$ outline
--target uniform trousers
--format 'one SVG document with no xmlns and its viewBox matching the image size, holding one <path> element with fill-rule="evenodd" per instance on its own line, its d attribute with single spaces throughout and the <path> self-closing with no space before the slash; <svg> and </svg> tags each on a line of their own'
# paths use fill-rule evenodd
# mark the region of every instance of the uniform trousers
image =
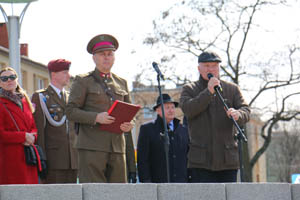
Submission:
<svg viewBox="0 0 300 200">
<path fill-rule="evenodd" d="M 65 183 L 77 183 L 77 170 L 73 169 L 60 169 L 58 170 L 48 170 L 47 176 L 45 181 L 42 181 L 42 183 L 50 184 Z"/>
<path fill-rule="evenodd" d="M 125 153 L 118 153 L 106 152 L 78 149 L 79 167 L 79 182 L 82 183 L 127 183 L 126 162 L 126 158 Z"/>
<path fill-rule="evenodd" d="M 205 169 L 199 168 L 190 168 L 189 170 L 188 168 L 189 178 L 189 182 L 194 183 L 220 183 L 233 182 L 237 182 L 237 169 L 231 170 L 213 171 Z"/>
</svg>

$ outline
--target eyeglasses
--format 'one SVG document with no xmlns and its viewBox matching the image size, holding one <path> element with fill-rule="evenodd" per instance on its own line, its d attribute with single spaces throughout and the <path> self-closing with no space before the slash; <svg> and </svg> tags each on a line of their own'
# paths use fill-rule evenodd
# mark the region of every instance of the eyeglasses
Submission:
<svg viewBox="0 0 300 200">
<path fill-rule="evenodd" d="M 0 76 L 1 81 L 3 82 L 7 82 L 8 80 L 9 79 L 13 81 L 14 80 L 17 78 L 16 75 L 11 75 L 9 76 Z"/>
</svg>

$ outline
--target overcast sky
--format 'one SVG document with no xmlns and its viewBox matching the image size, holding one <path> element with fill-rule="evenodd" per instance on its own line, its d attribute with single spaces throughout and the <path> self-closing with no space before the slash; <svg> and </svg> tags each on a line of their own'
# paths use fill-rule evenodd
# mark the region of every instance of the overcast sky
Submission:
<svg viewBox="0 0 300 200">
<path fill-rule="evenodd" d="M 106 0 L 108 1 L 92 0 L 77 1 L 71 0 L 40 0 L 31 3 L 27 10 L 22 24 L 21 31 L 20 43 L 29 43 L 29 58 L 46 65 L 51 59 L 64 58 L 72 61 L 72 66 L 70 71 L 72 75 L 83 73 L 93 70 L 95 65 L 92 60 L 92 56 L 86 52 L 86 46 L 89 40 L 96 35 L 103 33 L 113 34 L 118 40 L 120 45 L 116 53 L 116 61 L 112 71 L 125 78 L 131 79 L 133 74 L 137 71 L 136 67 L 139 59 L 131 53 L 132 50 L 141 46 L 146 33 L 150 32 L 152 28 L 152 20 L 158 17 L 160 13 L 171 6 L 177 0 L 153 0 L 149 1 L 137 0 L 124 1 L 120 0 Z M 20 8 L 25 4 L 15 4 L 14 9 L 15 14 L 20 14 Z M 5 9 L 8 15 L 11 14 L 10 4 L 1 4 Z M 1 14 L 0 21 L 5 22 Z"/>
<path fill-rule="evenodd" d="M 137 66 L 147 60 L 157 60 L 160 55 L 155 56 L 155 50 L 147 46 L 142 46 L 142 42 L 148 32 L 152 32 L 152 21 L 160 16 L 161 12 L 180 0 L 131 0 L 127 1 L 117 0 L 86 0 L 82 1 L 70 0 L 41 0 L 31 3 L 25 15 L 21 29 L 20 43 L 29 43 L 29 57 L 35 61 L 47 64 L 51 59 L 64 58 L 72 61 L 71 74 L 74 75 L 81 73 L 85 73 L 94 69 L 94 65 L 91 55 L 87 53 L 86 46 L 89 40 L 97 34 L 106 33 L 114 35 L 119 41 L 120 46 L 116 54 L 116 61 L 112 71 L 125 78 L 130 82 L 138 71 Z M 300 7 L 298 2 L 295 7 L 273 10 L 268 11 L 257 17 L 261 17 L 266 28 L 275 30 L 271 37 L 265 33 L 256 33 L 258 37 L 264 37 L 264 43 L 259 44 L 255 44 L 255 48 L 263 50 L 268 46 L 273 45 L 277 46 L 280 42 L 292 40 L 296 37 L 294 34 L 295 27 L 300 26 L 298 20 L 300 17 Z M 11 12 L 9 4 L 2 4 L 9 15 Z M 14 6 L 14 10 L 15 14 L 19 14 L 18 6 Z M 139 52 L 132 54 L 133 48 Z M 4 22 L 2 15 L 0 15 L 0 21 Z M 197 73 L 196 66 L 194 71 Z M 140 54 L 145 51 L 146 53 Z"/>
</svg>

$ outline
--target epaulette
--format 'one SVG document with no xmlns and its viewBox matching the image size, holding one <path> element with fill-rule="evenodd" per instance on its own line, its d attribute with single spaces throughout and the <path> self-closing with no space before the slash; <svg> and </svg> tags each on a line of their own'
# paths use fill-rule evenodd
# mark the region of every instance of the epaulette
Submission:
<svg viewBox="0 0 300 200">
<path fill-rule="evenodd" d="M 126 81 L 125 82 L 127 81 L 123 78 L 122 78 L 119 76 L 113 73 L 111 73 L 113 77 L 122 81 Z"/>
<path fill-rule="evenodd" d="M 76 75 L 82 78 L 87 77 L 92 75 L 94 71 L 90 71 L 90 72 L 82 74 L 81 74 Z"/>
<path fill-rule="evenodd" d="M 40 93 L 45 92 L 47 88 L 42 88 L 44 89 L 40 89 L 36 91 L 36 93 Z"/>
</svg>

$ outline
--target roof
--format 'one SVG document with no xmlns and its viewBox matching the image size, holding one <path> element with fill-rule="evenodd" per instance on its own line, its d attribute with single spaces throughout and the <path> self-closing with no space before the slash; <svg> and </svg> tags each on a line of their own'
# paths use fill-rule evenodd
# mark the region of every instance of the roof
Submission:
<svg viewBox="0 0 300 200">
<path fill-rule="evenodd" d="M 26 56 L 20 56 L 21 60 L 21 63 L 27 63 L 35 67 L 44 68 L 42 69 L 47 69 L 47 66 L 46 65 L 39 62 L 37 62 L 31 59 Z M 9 57 L 9 49 L 6 48 L 2 46 L 0 46 L 0 54 L 4 55 L 5 56 Z"/>
</svg>

